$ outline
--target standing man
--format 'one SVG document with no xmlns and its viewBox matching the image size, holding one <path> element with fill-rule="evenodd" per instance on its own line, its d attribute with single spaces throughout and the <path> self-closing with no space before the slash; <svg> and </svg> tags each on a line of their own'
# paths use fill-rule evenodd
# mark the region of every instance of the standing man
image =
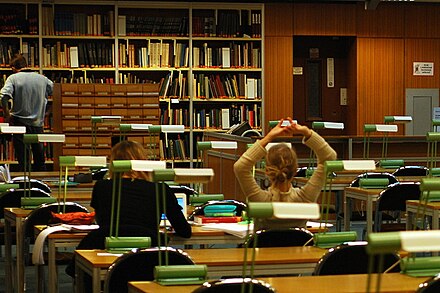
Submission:
<svg viewBox="0 0 440 293">
<path fill-rule="evenodd" d="M 27 68 L 27 63 L 25 58 L 20 54 L 15 54 L 11 61 L 10 65 L 13 72 L 6 80 L 4 86 L 0 91 L 2 101 L 2 105 L 5 121 L 15 126 L 26 126 L 26 134 L 43 134 L 44 120 L 48 96 L 53 94 L 53 82 L 44 76 Z M 32 170 L 37 171 L 45 170 L 45 162 L 44 147 L 42 143 L 31 144 L 34 164 Z M 13 144 L 20 171 L 24 171 L 24 155 L 25 147 L 23 141 L 23 135 L 13 134 Z M 10 109 L 9 100 L 12 106 Z"/>
</svg>

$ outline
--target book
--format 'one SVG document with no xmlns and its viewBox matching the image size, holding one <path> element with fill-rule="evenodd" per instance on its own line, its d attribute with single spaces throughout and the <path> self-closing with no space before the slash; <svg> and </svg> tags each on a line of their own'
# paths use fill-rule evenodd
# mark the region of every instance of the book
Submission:
<svg viewBox="0 0 440 293">
<path fill-rule="evenodd" d="M 242 220 L 241 216 L 223 216 L 211 217 L 200 215 L 195 215 L 194 217 L 194 221 L 196 224 L 200 224 L 219 223 L 237 223 L 241 221 Z"/>
<path fill-rule="evenodd" d="M 231 67 L 230 54 L 230 48 L 228 47 L 223 47 L 222 50 L 222 67 L 225 68 L 229 68 Z"/>
<path fill-rule="evenodd" d="M 74 46 L 76 47 L 70 47 L 70 67 L 75 68 L 79 67 L 79 60 L 78 51 L 78 47 Z"/>
<path fill-rule="evenodd" d="M 126 36 L 126 24 L 127 20 L 125 15 L 118 15 L 118 35 L 121 36 Z"/>
<path fill-rule="evenodd" d="M 229 129 L 230 127 L 230 109 L 228 108 L 225 108 L 221 109 L 221 117 L 222 129 Z"/>
</svg>

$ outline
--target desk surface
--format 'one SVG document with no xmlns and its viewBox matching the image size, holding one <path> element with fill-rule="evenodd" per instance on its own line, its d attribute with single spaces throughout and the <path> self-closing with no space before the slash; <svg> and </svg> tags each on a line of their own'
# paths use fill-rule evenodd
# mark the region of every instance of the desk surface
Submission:
<svg viewBox="0 0 440 293">
<path fill-rule="evenodd" d="M 426 207 L 432 209 L 439 210 L 440 208 L 440 202 L 428 202 L 427 204 L 426 202 Z M 407 206 L 419 206 L 420 202 L 417 200 L 407 200 L 406 202 Z M 421 206 L 423 206 L 425 205 L 423 202 Z"/>
<path fill-rule="evenodd" d="M 269 283 L 280 293 L 303 292 L 323 292 L 324 287 L 326 293 L 362 293 L 366 292 L 367 274 L 360 274 L 358 275 L 348 275 L 316 276 L 286 277 L 262 278 L 257 278 Z M 426 280 L 426 277 L 417 278 L 397 273 L 382 274 L 380 292 L 393 293 L 401 292 L 402 293 L 415 292 L 419 284 Z M 199 285 L 175 286 L 162 286 L 154 282 L 141 282 L 129 282 L 129 292 L 134 293 L 154 293 L 158 292 L 165 293 L 188 293 L 199 287 Z M 376 278 L 373 278 L 372 284 L 376 285 Z M 374 285 L 370 291 L 375 292 Z"/>
</svg>

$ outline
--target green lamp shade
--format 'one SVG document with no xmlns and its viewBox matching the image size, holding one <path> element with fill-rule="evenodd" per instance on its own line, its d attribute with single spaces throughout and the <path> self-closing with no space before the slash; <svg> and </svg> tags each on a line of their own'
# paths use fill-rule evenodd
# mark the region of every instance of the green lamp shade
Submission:
<svg viewBox="0 0 440 293">
<path fill-rule="evenodd" d="M 119 126 L 119 130 L 122 132 L 141 131 L 149 131 L 149 127 L 153 125 L 151 124 L 121 124 Z"/>
<path fill-rule="evenodd" d="M 6 134 L 22 134 L 26 133 L 26 127 L 24 126 L 1 126 L 0 128 L 0 132 Z"/>
<path fill-rule="evenodd" d="M 381 254 L 392 253 L 397 251 L 401 249 L 401 245 L 400 232 L 384 232 L 380 233 L 369 233 L 367 237 L 368 243 L 366 249 L 367 249 L 367 253 L 372 254 Z"/>
<path fill-rule="evenodd" d="M 149 237 L 121 237 L 109 236 L 111 237 L 106 237 L 105 242 L 105 246 L 107 251 L 112 252 L 123 252 L 131 250 L 137 248 L 147 248 L 151 247 L 151 238 Z"/>
<path fill-rule="evenodd" d="M 17 189 L 19 188 L 19 184 L 15 184 L 3 183 L 4 184 L 0 184 L 0 192 L 4 192 L 10 189 Z"/>
<path fill-rule="evenodd" d="M 438 178 L 422 178 L 420 185 L 420 189 L 422 192 L 427 191 L 435 191 L 440 190 L 440 179 Z"/>
<path fill-rule="evenodd" d="M 381 160 L 379 161 L 379 165 L 381 168 L 388 169 L 396 169 L 401 167 L 404 166 L 404 160 Z"/>
<path fill-rule="evenodd" d="M 316 203 L 309 203 L 287 202 L 249 202 L 247 208 L 246 213 L 248 217 L 253 218 L 267 218 L 290 219 L 319 219 L 320 215 L 319 209 L 319 205 Z"/>
<path fill-rule="evenodd" d="M 201 141 L 197 142 L 197 148 L 199 151 L 208 150 L 212 148 L 211 143 L 210 141 Z"/>
<path fill-rule="evenodd" d="M 316 121 L 312 123 L 312 128 L 315 129 L 340 129 L 340 130 L 344 129 L 344 123 L 336 122 L 318 122 Z"/>
<path fill-rule="evenodd" d="M 360 179 L 359 180 L 359 187 L 369 189 L 381 189 L 385 188 L 389 185 L 389 181 L 388 178 L 362 178 Z"/>
<path fill-rule="evenodd" d="M 224 194 L 199 194 L 195 195 L 190 195 L 189 200 L 190 205 L 195 206 L 199 206 L 209 201 L 220 200 L 224 200 Z"/>
<path fill-rule="evenodd" d="M 59 159 L 59 163 L 61 167 L 73 167 L 77 166 L 90 167 L 105 167 L 107 164 L 107 158 L 104 156 L 60 156 Z"/>
<path fill-rule="evenodd" d="M 53 197 L 22 197 L 21 200 L 21 204 L 22 208 L 27 209 L 33 209 L 43 204 L 48 204 L 57 202 L 57 199 Z"/>
<path fill-rule="evenodd" d="M 364 127 L 364 132 L 397 132 L 398 130 L 398 129 L 397 125 L 379 124 L 365 124 Z"/>
<path fill-rule="evenodd" d="M 438 132 L 427 132 L 427 133 L 426 137 L 427 141 L 433 142 L 431 141 L 440 141 L 440 133 Z"/>
<path fill-rule="evenodd" d="M 325 164 L 325 170 L 326 174 L 328 174 L 332 172 L 336 172 L 346 170 L 353 170 L 351 171 L 360 170 L 375 170 L 376 168 L 374 160 L 335 160 L 333 161 L 326 161 Z"/>
<path fill-rule="evenodd" d="M 439 177 L 440 175 L 440 168 L 431 168 L 429 171 L 430 176 L 435 177 Z"/>
<path fill-rule="evenodd" d="M 357 239 L 357 235 L 356 231 L 348 231 L 344 232 L 331 232 L 319 233 L 315 233 L 313 237 L 315 246 L 323 248 L 329 248 L 343 243 L 346 242 L 356 241 Z"/>
<path fill-rule="evenodd" d="M 440 190 L 436 190 L 438 191 L 424 191 L 422 194 L 421 201 L 426 200 L 428 202 L 439 202 L 440 200 Z"/>
<path fill-rule="evenodd" d="M 208 269 L 206 265 L 166 265 L 162 266 L 155 266 L 154 273 L 155 281 L 162 285 L 180 285 L 201 284 L 207 280 Z"/>
<path fill-rule="evenodd" d="M 440 257 L 436 256 L 431 257 L 406 257 L 401 259 L 400 264 L 401 272 L 410 276 L 417 277 L 425 277 L 437 275 L 440 271 Z"/>
<path fill-rule="evenodd" d="M 165 161 L 143 160 L 114 160 L 111 165 L 112 171 L 116 173 L 132 171 L 137 171 L 152 172 L 153 170 L 160 169 L 165 169 L 166 167 L 166 163 Z"/>
<path fill-rule="evenodd" d="M 44 142 L 61 143 L 65 142 L 65 135 L 63 134 L 24 134 L 23 137 L 23 142 L 26 144 L 39 143 Z"/>
<path fill-rule="evenodd" d="M 384 123 L 408 123 L 412 121 L 412 117 L 410 116 L 385 116 L 384 119 Z"/>
</svg>

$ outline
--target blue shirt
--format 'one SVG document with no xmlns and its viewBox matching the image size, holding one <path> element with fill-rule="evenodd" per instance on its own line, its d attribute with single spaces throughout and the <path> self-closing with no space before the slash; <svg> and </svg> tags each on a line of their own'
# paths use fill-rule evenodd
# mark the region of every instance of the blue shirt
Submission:
<svg viewBox="0 0 440 293">
<path fill-rule="evenodd" d="M 53 89 L 53 82 L 46 77 L 38 73 L 26 70 L 22 70 L 9 76 L 0 92 L 3 102 L 6 100 L 12 99 L 12 107 L 10 112 L 12 116 L 19 118 L 25 125 L 41 127 L 44 125 L 44 119 L 48 95 L 52 95 Z"/>
</svg>

